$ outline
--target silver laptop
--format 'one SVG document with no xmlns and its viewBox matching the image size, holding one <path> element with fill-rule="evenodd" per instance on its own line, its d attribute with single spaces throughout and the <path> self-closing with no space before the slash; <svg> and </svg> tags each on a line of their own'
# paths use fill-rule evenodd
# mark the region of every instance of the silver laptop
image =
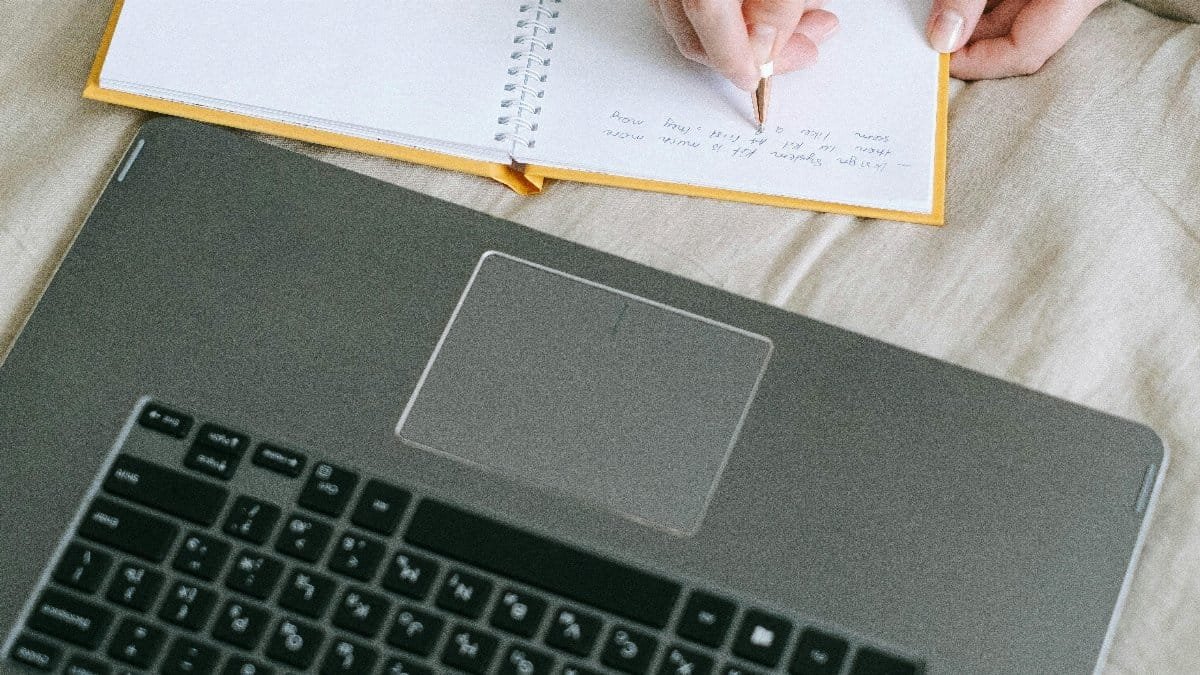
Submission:
<svg viewBox="0 0 1200 675">
<path fill-rule="evenodd" d="M 0 600 L 3 671 L 89 673 L 429 673 L 733 675 L 774 672 L 808 675 L 1086 673 L 1101 670 L 1167 460 L 1156 434 L 1132 423 L 202 125 L 163 117 L 142 128 L 0 371 L 0 447 L 5 448 Z"/>
</svg>

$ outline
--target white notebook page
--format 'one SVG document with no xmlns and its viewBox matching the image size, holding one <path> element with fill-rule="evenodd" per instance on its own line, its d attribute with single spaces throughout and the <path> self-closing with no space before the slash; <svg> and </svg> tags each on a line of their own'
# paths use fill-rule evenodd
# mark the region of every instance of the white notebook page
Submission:
<svg viewBox="0 0 1200 675">
<path fill-rule="evenodd" d="M 939 64 L 939 55 L 928 46 L 923 31 L 931 0 L 829 0 L 826 6 L 840 17 L 840 29 L 822 47 L 820 63 L 810 69 L 774 78 L 767 130 L 758 135 L 749 95 L 707 69 L 682 58 L 644 0 L 608 0 L 604 2 L 563 2 L 561 8 L 546 90 L 533 148 L 519 150 L 516 158 L 527 163 L 671 182 L 920 213 L 932 212 Z"/>
<path fill-rule="evenodd" d="M 403 142 L 433 149 L 455 146 L 460 153 L 507 163 L 510 144 L 496 141 L 497 121 L 519 13 L 517 0 L 460 3 L 418 2 L 411 0 L 357 0 L 347 3 L 322 0 L 126 0 L 101 75 L 101 87 L 186 102 L 380 140 Z"/>
</svg>

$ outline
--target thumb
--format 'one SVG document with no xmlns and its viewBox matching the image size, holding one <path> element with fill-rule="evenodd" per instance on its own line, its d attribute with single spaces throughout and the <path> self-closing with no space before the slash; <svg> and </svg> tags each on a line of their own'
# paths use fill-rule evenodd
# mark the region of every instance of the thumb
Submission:
<svg viewBox="0 0 1200 675">
<path fill-rule="evenodd" d="M 795 32 L 805 9 L 805 0 L 747 0 L 743 5 L 743 15 L 745 19 L 752 49 L 756 59 L 755 68 L 774 61 Z"/>
<path fill-rule="evenodd" d="M 973 33 L 976 25 L 985 8 L 987 0 L 935 0 L 927 26 L 927 36 L 933 48 L 940 52 L 947 53 L 954 52 L 962 48 Z"/>
</svg>

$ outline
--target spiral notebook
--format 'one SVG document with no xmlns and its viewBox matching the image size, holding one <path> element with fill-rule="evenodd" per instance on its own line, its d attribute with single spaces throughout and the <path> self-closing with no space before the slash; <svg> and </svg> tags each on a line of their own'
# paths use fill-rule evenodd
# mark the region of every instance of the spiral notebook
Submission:
<svg viewBox="0 0 1200 675">
<path fill-rule="evenodd" d="M 709 70 L 682 58 L 644 0 L 496 0 L 447 4 L 368 0 L 340 4 L 314 0 L 125 0 L 117 2 L 84 94 L 89 98 L 489 176 L 527 195 L 541 190 L 546 177 L 932 224 L 942 223 L 945 168 L 947 60 L 927 47 L 922 28 L 931 0 L 828 1 L 842 27 L 823 47 L 820 62 L 811 69 L 775 78 L 768 127 L 759 133 L 748 96 Z"/>
</svg>

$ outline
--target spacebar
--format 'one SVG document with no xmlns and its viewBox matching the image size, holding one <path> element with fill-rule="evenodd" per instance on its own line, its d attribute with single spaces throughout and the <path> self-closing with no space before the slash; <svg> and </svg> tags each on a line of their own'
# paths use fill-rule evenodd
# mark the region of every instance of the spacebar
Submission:
<svg viewBox="0 0 1200 675">
<path fill-rule="evenodd" d="M 680 586 L 673 582 L 486 518 L 469 513 L 435 500 L 425 499 L 419 504 L 405 535 L 406 541 L 434 552 L 657 628 L 665 627 L 680 593 Z"/>
</svg>

